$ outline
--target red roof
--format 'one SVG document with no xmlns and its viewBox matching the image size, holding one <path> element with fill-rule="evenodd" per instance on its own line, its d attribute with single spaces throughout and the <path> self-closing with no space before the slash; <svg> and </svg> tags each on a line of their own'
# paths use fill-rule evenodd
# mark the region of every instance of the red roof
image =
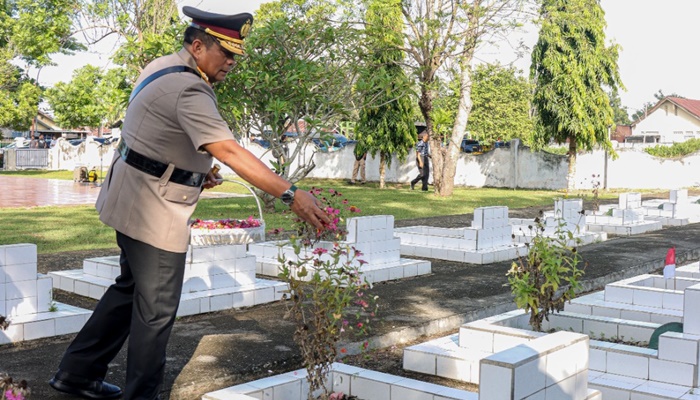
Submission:
<svg viewBox="0 0 700 400">
<path fill-rule="evenodd" d="M 700 100 L 696 100 L 674 97 L 667 97 L 666 99 L 676 104 L 687 111 L 694 116 L 700 120 Z"/>
<path fill-rule="evenodd" d="M 656 105 L 649 110 L 643 117 L 636 121 L 632 125 L 634 126 L 644 119 L 649 115 L 655 111 L 664 103 L 668 101 L 683 109 L 694 117 L 700 120 L 700 100 L 687 99 L 685 98 L 667 96 L 659 101 Z"/>
</svg>

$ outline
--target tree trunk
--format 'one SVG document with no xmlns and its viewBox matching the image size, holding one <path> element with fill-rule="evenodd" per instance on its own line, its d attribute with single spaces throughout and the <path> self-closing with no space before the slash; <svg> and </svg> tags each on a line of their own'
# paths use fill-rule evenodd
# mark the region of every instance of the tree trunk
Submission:
<svg viewBox="0 0 700 400">
<path fill-rule="evenodd" d="M 458 107 L 452 132 L 447 146 L 441 149 L 442 157 L 441 164 L 434 167 L 434 175 L 440 174 L 442 178 L 439 187 L 436 183 L 436 193 L 441 196 L 447 197 L 452 195 L 454 190 L 454 179 L 456 172 L 456 164 L 461 152 L 460 145 L 463 137 L 466 131 L 469 117 L 473 104 L 471 99 L 472 81 L 472 76 L 471 63 L 473 58 L 475 46 L 474 40 L 477 36 L 478 26 L 478 20 L 472 12 L 469 17 L 469 32 L 466 37 L 464 45 L 466 50 L 463 55 L 459 60 L 460 74 L 460 95 Z"/>
<path fill-rule="evenodd" d="M 442 186 L 442 177 L 439 172 L 443 163 L 443 156 L 441 142 L 441 138 L 433 135 L 433 123 L 431 115 L 433 107 L 433 100 L 435 96 L 431 88 L 434 79 L 425 77 L 421 87 L 421 96 L 419 100 L 419 107 L 424 118 L 425 119 L 426 127 L 425 133 L 429 134 L 430 140 L 429 140 L 431 159 L 431 166 L 433 177 L 433 184 L 436 191 Z"/>
<path fill-rule="evenodd" d="M 384 189 L 385 187 L 386 162 L 386 155 L 382 153 L 380 155 L 379 176 L 380 176 L 379 185 L 380 189 Z"/>
<path fill-rule="evenodd" d="M 274 212 L 275 210 L 275 205 L 276 197 L 273 196 L 261 191 L 261 190 L 256 189 L 255 191 L 258 193 L 258 197 L 262 200 L 263 204 L 263 207 L 264 211 L 269 212 Z"/>
<path fill-rule="evenodd" d="M 575 178 L 577 155 L 577 147 L 575 138 L 569 136 L 569 143 L 568 162 L 569 160 L 567 179 L 567 194 L 575 189 Z"/>
</svg>

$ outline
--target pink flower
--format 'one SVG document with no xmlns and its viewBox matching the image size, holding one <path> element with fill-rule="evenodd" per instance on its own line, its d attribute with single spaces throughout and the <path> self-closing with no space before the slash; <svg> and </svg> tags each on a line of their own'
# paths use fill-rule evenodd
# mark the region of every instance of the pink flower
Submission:
<svg viewBox="0 0 700 400">
<path fill-rule="evenodd" d="M 12 390 L 7 390 L 5 394 L 6 399 L 9 400 L 25 400 L 23 395 L 20 393 L 14 394 Z"/>
<path fill-rule="evenodd" d="M 313 249 L 312 253 L 316 255 L 321 255 L 327 253 L 328 251 L 327 249 L 320 247 Z"/>
</svg>

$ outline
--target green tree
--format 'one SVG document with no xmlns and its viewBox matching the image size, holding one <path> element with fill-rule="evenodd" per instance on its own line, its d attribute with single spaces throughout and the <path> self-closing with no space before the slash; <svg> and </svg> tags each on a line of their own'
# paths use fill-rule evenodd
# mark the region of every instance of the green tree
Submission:
<svg viewBox="0 0 700 400">
<path fill-rule="evenodd" d="M 629 115 L 626 110 L 626 107 L 622 106 L 621 100 L 619 94 L 617 90 L 613 90 L 608 94 L 609 96 L 610 104 L 613 110 L 614 114 L 614 121 L 615 125 L 627 125 L 631 123 Z"/>
<path fill-rule="evenodd" d="M 410 89 L 410 83 L 401 66 L 405 55 L 397 48 L 402 40 L 400 29 L 402 19 L 400 5 L 400 0 L 374 0 L 369 2 L 365 18 L 370 64 L 377 67 L 365 69 L 357 85 L 366 87 L 365 93 L 374 100 L 359 111 L 359 120 L 355 128 L 356 137 L 359 146 L 363 146 L 372 156 L 380 155 L 380 188 L 384 188 L 386 167 L 390 167 L 393 154 L 401 161 L 405 161 L 410 149 L 416 142 L 416 132 L 412 108 L 412 93 Z"/>
<path fill-rule="evenodd" d="M 246 41 L 247 56 L 239 60 L 236 70 L 216 89 L 222 114 L 237 135 L 248 136 L 253 132 L 258 132 L 271 143 L 271 153 L 278 158 L 272 168 L 292 182 L 297 182 L 308 174 L 315 166 L 313 157 L 308 157 L 308 152 L 316 152 L 311 138 L 329 131 L 352 114 L 353 106 L 361 101 L 361 94 L 353 88 L 359 66 L 356 54 L 360 42 L 358 34 L 347 24 L 330 21 L 336 10 L 328 3 L 312 4 L 301 1 L 284 1 L 267 4 L 268 15 L 276 18 L 258 18 L 254 29 Z M 289 147 L 290 155 L 281 166 L 281 136 L 292 127 L 300 134 Z M 267 208 L 273 207 L 275 198 L 261 193 Z"/>
<path fill-rule="evenodd" d="M 18 0 L 0 2 L 0 107 L 3 111 L 0 115 L 0 126 L 22 131 L 30 129 L 33 119 L 36 115 L 42 90 L 37 84 L 38 76 L 34 79 L 28 76 L 29 67 L 41 68 L 52 64 L 50 56 L 56 53 L 69 53 L 82 47 L 70 36 L 72 19 L 76 12 L 76 3 L 66 0 Z"/>
<path fill-rule="evenodd" d="M 11 52 L 6 48 L 0 48 L 0 107 L 3 111 L 0 114 L 0 126 L 19 131 L 24 131 L 29 129 L 32 120 L 37 112 L 37 106 L 41 92 L 39 87 L 31 80 L 26 77 L 21 69 L 10 62 L 11 56 Z"/>
<path fill-rule="evenodd" d="M 46 92 L 46 97 L 55 115 L 57 124 L 65 128 L 92 127 L 99 127 L 103 126 L 105 115 L 107 114 L 105 101 L 100 90 L 103 86 L 104 77 L 99 67 L 88 65 L 74 71 L 72 79 L 69 83 L 60 82 Z"/>
<path fill-rule="evenodd" d="M 476 67 L 473 78 L 474 82 L 472 93 L 473 108 L 469 119 L 468 130 L 472 136 L 487 144 L 491 144 L 499 139 L 507 141 L 514 138 L 526 140 L 531 137 L 534 126 L 530 113 L 531 86 L 526 78 L 522 76 L 516 68 L 482 64 Z"/>
<path fill-rule="evenodd" d="M 88 44 L 92 45 L 110 36 L 117 36 L 117 41 L 120 45 L 113 57 L 115 63 L 127 68 L 131 79 L 135 79 L 145 66 L 151 61 L 156 58 L 173 52 L 180 48 L 182 43 L 181 35 L 184 25 L 179 19 L 177 4 L 175 0 L 98 0 L 85 3 L 80 12 L 80 20 L 81 30 Z"/>
<path fill-rule="evenodd" d="M 614 113 L 605 89 L 614 90 L 622 86 L 617 65 L 618 45 L 606 46 L 604 29 L 606 25 L 603 11 L 598 0 L 543 0 L 540 12 L 541 24 L 538 41 L 532 53 L 531 77 L 535 86 L 533 100 L 537 125 L 533 142 L 536 147 L 546 146 L 552 140 L 560 144 L 569 141 L 569 156 L 568 188 L 573 190 L 577 151 L 581 149 L 590 150 L 597 144 L 609 151 L 613 151 L 608 135 L 608 128 L 614 124 Z"/>
<path fill-rule="evenodd" d="M 632 119 L 634 122 L 638 121 L 644 117 L 646 117 L 649 111 L 653 108 L 656 103 L 649 102 L 645 102 L 641 109 L 636 110 L 634 114 L 632 115 Z"/>
<path fill-rule="evenodd" d="M 403 47 L 410 59 L 410 66 L 420 89 L 419 107 L 426 123 L 426 130 L 432 136 L 430 141 L 433 166 L 433 180 L 436 193 L 442 196 L 449 196 L 453 193 L 457 159 L 460 154 L 459 145 L 466 130 L 472 107 L 472 64 L 477 47 L 489 39 L 505 34 L 520 24 L 524 17 L 521 12 L 526 1 L 522 0 L 481 0 L 444 2 L 435 0 L 406 0 L 401 3 L 406 26 Z M 449 134 L 435 130 L 434 102 L 439 93 L 439 74 L 448 75 L 451 70 L 454 74 L 454 78 L 458 84 L 458 100 L 454 114 L 454 124 Z M 440 110 L 441 117 L 449 116 L 449 110 Z M 454 66 L 450 71 L 446 66 Z"/>
</svg>

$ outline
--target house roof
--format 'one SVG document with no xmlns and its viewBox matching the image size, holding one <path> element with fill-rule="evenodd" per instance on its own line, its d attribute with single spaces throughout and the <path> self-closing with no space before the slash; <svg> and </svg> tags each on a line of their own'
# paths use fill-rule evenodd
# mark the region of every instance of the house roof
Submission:
<svg viewBox="0 0 700 400">
<path fill-rule="evenodd" d="M 641 118 L 634 122 L 631 126 L 635 126 L 641 121 L 658 109 L 662 105 L 667 102 L 674 104 L 687 112 L 696 119 L 700 120 L 700 100 L 687 99 L 685 98 L 667 96 L 661 100 Z"/>
</svg>

